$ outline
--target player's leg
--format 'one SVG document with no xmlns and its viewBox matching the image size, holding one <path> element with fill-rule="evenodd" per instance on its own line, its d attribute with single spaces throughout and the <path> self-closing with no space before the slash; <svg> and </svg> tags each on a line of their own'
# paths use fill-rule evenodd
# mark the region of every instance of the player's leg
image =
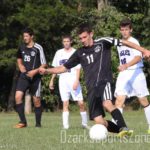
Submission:
<svg viewBox="0 0 150 150">
<path fill-rule="evenodd" d="M 69 100 L 64 100 L 63 98 L 63 110 L 62 115 L 63 127 L 64 129 L 68 129 L 69 127 L 69 108 L 68 110 L 69 104 Z"/>
<path fill-rule="evenodd" d="M 144 110 L 147 122 L 149 127 L 148 130 L 149 135 L 150 133 L 150 106 L 149 102 L 147 98 L 147 95 L 149 95 L 149 91 L 148 90 L 145 76 L 142 70 L 138 69 L 139 74 L 138 75 L 136 78 L 136 80 L 135 78 L 132 84 L 134 92 L 135 90 L 136 95 L 138 98 L 138 100 L 140 103 L 144 108 Z"/>
<path fill-rule="evenodd" d="M 67 83 L 68 79 L 67 78 L 67 82 L 65 78 L 64 80 L 60 75 L 59 82 L 59 90 L 61 99 L 63 103 L 63 108 L 62 117 L 63 127 L 64 129 L 68 129 L 69 127 L 69 108 L 68 110 L 69 104 L 70 92 L 70 88 L 68 86 L 68 81 Z"/>
<path fill-rule="evenodd" d="M 126 135 L 130 135 L 131 131 L 128 130 L 130 129 L 128 129 L 123 117 L 121 113 L 112 103 L 112 97 L 111 88 L 111 84 L 109 83 L 107 83 L 104 89 L 103 102 L 103 107 L 111 114 L 114 119 L 116 123 L 119 128 L 120 131 L 119 136 L 121 137 Z"/>
<path fill-rule="evenodd" d="M 80 109 L 80 113 L 82 121 L 82 126 L 83 128 L 87 127 L 87 113 L 85 108 L 85 104 L 83 100 L 79 100 L 81 101 L 78 101 L 78 104 Z"/>
<path fill-rule="evenodd" d="M 41 101 L 41 78 L 37 77 L 36 79 L 35 77 L 32 81 L 31 87 L 30 88 L 30 92 L 33 97 L 34 106 L 35 114 L 36 125 L 34 126 L 39 127 L 41 127 L 42 110 Z"/>
<path fill-rule="evenodd" d="M 29 85 L 29 83 L 24 74 L 21 73 L 17 82 L 17 84 L 15 96 L 16 106 L 16 110 L 20 119 L 20 122 L 14 127 L 17 128 L 22 128 L 27 126 L 27 123 L 24 110 L 24 105 L 22 100 L 25 92 Z"/>
<path fill-rule="evenodd" d="M 87 127 L 87 114 L 84 101 L 83 102 L 83 97 L 82 92 L 80 84 L 76 90 L 71 89 L 73 90 L 71 90 L 71 95 L 74 101 L 77 101 L 80 109 L 80 113 L 82 121 L 82 126 L 83 128 Z"/>
<path fill-rule="evenodd" d="M 147 97 L 141 97 L 143 98 L 138 98 L 138 99 L 140 103 L 144 108 L 144 110 L 147 122 L 149 127 L 148 128 L 148 134 L 150 134 L 150 105 L 148 100 Z"/>
<path fill-rule="evenodd" d="M 117 125 L 110 121 L 109 120 L 107 121 L 104 119 L 105 115 L 105 113 L 103 109 L 102 102 L 101 98 L 99 97 L 95 97 L 94 90 L 92 92 L 91 90 L 88 94 L 88 98 L 89 110 L 89 114 L 90 120 L 94 120 L 96 124 L 101 124 L 107 127 L 107 128 L 109 132 L 118 133 L 119 131 L 119 127 Z"/>
<path fill-rule="evenodd" d="M 41 122 L 42 112 L 41 101 L 40 97 L 33 96 L 33 100 L 35 113 L 36 125 L 34 126 L 38 127 L 41 127 Z"/>
</svg>

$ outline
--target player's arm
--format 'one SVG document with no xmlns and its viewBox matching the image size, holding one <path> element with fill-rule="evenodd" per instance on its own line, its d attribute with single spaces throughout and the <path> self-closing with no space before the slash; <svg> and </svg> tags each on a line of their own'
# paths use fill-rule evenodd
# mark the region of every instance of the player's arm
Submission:
<svg viewBox="0 0 150 150">
<path fill-rule="evenodd" d="M 29 77 L 33 77 L 37 74 L 39 73 L 39 68 L 43 68 L 47 67 L 45 55 L 42 47 L 40 46 L 39 45 L 40 58 L 41 66 L 38 68 L 32 70 L 27 73 L 27 74 Z"/>
<path fill-rule="evenodd" d="M 76 90 L 78 88 L 80 77 L 80 70 L 82 69 L 79 68 L 77 69 L 76 70 L 76 79 L 73 85 L 73 90 Z"/>
<path fill-rule="evenodd" d="M 118 69 L 119 71 L 123 71 L 132 66 L 136 64 L 140 61 L 141 61 L 142 57 L 141 59 L 141 56 L 135 56 L 134 59 L 127 63 L 119 66 Z"/>
<path fill-rule="evenodd" d="M 138 45 L 133 43 L 126 40 L 120 40 L 121 43 L 125 45 L 135 49 L 141 52 L 142 52 L 143 56 L 147 58 L 149 58 L 150 56 L 150 51 Z"/>
<path fill-rule="evenodd" d="M 54 90 L 54 82 L 56 75 L 57 74 L 52 74 L 52 76 L 49 84 L 49 88 L 50 90 Z"/>
<path fill-rule="evenodd" d="M 58 74 L 63 73 L 68 71 L 68 69 L 63 65 L 60 66 L 52 68 L 44 69 L 46 68 L 39 68 L 40 75 L 41 74 Z"/>
<path fill-rule="evenodd" d="M 25 73 L 26 71 L 26 70 L 25 66 L 24 66 L 21 58 L 19 58 L 18 57 L 17 62 L 20 72 Z"/>
</svg>

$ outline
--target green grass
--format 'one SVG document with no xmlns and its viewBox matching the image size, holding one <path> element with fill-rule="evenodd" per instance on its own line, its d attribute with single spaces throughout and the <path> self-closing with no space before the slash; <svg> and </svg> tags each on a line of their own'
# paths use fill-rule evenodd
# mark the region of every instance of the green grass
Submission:
<svg viewBox="0 0 150 150">
<path fill-rule="evenodd" d="M 125 118 L 129 127 L 134 129 L 134 136 L 129 139 L 124 139 L 120 140 L 111 136 L 108 141 L 99 142 L 94 142 L 89 139 L 88 134 L 88 130 L 81 128 L 80 123 L 80 118 L 79 113 L 71 113 L 70 118 L 70 122 L 71 126 L 69 130 L 62 130 L 61 113 L 44 113 L 42 121 L 43 127 L 41 128 L 35 128 L 34 125 L 35 124 L 34 119 L 34 114 L 27 115 L 28 123 L 28 127 L 23 129 L 14 129 L 13 127 L 18 121 L 18 117 L 15 113 L 11 114 L 3 113 L 0 114 L 0 150 L 57 150 L 101 150 L 99 149 L 108 150 L 116 150 L 114 149 L 121 150 L 148 150 L 150 146 L 150 135 L 146 135 L 147 126 L 144 115 L 144 111 L 130 111 L 125 113 Z M 92 121 L 88 124 L 92 125 Z M 110 118 L 109 114 L 107 118 Z"/>
</svg>

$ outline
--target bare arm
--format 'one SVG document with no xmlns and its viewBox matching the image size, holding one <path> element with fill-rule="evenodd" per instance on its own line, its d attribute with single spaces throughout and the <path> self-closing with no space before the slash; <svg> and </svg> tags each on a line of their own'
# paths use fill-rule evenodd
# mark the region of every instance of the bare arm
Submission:
<svg viewBox="0 0 150 150">
<path fill-rule="evenodd" d="M 132 66 L 136 64 L 140 61 L 141 61 L 142 57 L 141 59 L 141 56 L 135 56 L 134 59 L 127 63 L 119 66 L 118 69 L 119 71 L 123 71 L 127 69 L 127 68 Z"/>
<path fill-rule="evenodd" d="M 73 85 L 73 89 L 76 90 L 79 84 L 80 74 L 80 69 L 76 69 L 76 79 Z"/>
<path fill-rule="evenodd" d="M 150 51 L 138 45 L 133 43 L 126 40 L 121 40 L 122 44 L 123 44 L 130 47 L 135 49 L 141 52 L 142 52 L 144 57 L 150 57 Z"/>
<path fill-rule="evenodd" d="M 25 66 L 24 66 L 21 58 L 19 58 L 18 57 L 17 62 L 19 69 L 22 73 L 26 72 L 26 70 Z"/>
<path fill-rule="evenodd" d="M 62 73 L 67 72 L 67 68 L 62 65 L 61 66 L 57 66 L 59 67 L 44 69 L 46 68 L 39 68 L 40 75 L 41 74 L 58 74 Z"/>
<path fill-rule="evenodd" d="M 49 84 L 49 88 L 52 90 L 54 90 L 54 80 L 56 76 L 56 74 L 52 74 L 52 76 Z"/>
</svg>

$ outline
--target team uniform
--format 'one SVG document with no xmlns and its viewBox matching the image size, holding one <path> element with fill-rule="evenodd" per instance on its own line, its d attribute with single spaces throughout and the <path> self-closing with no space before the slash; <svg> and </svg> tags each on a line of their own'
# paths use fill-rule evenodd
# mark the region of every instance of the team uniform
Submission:
<svg viewBox="0 0 150 150">
<path fill-rule="evenodd" d="M 45 56 L 43 50 L 43 48 L 38 44 L 36 42 L 32 48 L 25 47 L 27 46 L 24 44 L 22 44 L 19 48 L 17 53 L 17 57 L 18 59 L 22 59 L 23 63 L 23 64 L 25 67 L 27 72 L 26 73 L 20 73 L 17 84 L 16 91 L 20 91 L 24 92 L 28 89 L 32 96 L 40 97 L 41 87 L 41 75 L 39 74 L 36 75 L 32 78 L 29 77 L 25 74 L 29 71 L 39 68 L 42 64 L 46 64 L 46 61 Z"/>
<path fill-rule="evenodd" d="M 67 70 L 69 71 L 61 74 L 59 74 L 59 88 L 60 94 L 62 101 L 65 101 L 70 99 L 70 96 L 72 96 L 72 99 L 75 101 L 79 101 L 83 100 L 83 97 L 81 88 L 80 83 L 76 90 L 73 90 L 73 85 L 76 79 L 77 69 L 80 69 L 81 67 L 80 63 L 79 65 L 76 66 L 71 69 Z M 52 63 L 52 66 L 56 67 L 61 65 L 65 64 L 72 55 L 76 50 L 73 47 L 72 50 L 69 52 L 65 51 L 64 48 L 59 50 L 58 50 L 55 55 Z"/>
<path fill-rule="evenodd" d="M 76 51 L 71 57 L 64 65 L 67 69 L 69 69 L 79 64 L 81 64 L 82 67 L 84 71 L 85 78 L 88 95 L 89 111 L 90 119 L 92 120 L 96 117 L 101 115 L 105 116 L 104 110 L 103 109 L 102 102 L 105 100 L 112 100 L 112 88 L 111 90 L 112 80 L 111 61 L 111 48 L 112 46 L 121 44 L 119 40 L 112 38 L 101 38 L 94 41 L 94 45 L 90 47 L 84 47 L 84 46 Z"/>
<path fill-rule="evenodd" d="M 120 95 L 125 95 L 129 97 L 136 96 L 140 98 L 149 95 L 149 92 L 147 86 L 146 79 L 144 73 L 142 69 L 143 65 L 143 61 L 142 60 L 136 64 L 132 66 L 127 68 L 127 70 L 121 71 L 118 76 L 116 84 L 115 95 L 115 96 Z M 117 48 L 119 56 L 120 64 L 121 65 L 125 64 L 129 62 L 134 59 L 135 56 L 139 56 L 142 57 L 142 53 L 132 48 L 122 45 L 123 46 L 118 46 Z M 129 41 L 138 45 L 139 45 L 139 43 L 135 38 L 131 37 L 127 40 Z"/>
</svg>

